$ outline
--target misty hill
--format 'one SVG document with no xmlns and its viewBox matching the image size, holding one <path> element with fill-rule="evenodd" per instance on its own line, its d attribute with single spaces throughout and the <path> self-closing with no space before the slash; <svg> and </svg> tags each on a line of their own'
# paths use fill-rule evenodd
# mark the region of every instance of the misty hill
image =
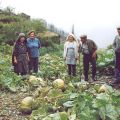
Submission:
<svg viewBox="0 0 120 120">
<path fill-rule="evenodd" d="M 24 13 L 16 14 L 13 12 L 12 8 L 7 7 L 5 10 L 0 9 L 0 44 L 3 43 L 7 43 L 12 45 L 16 39 L 18 35 L 20 32 L 24 32 L 27 36 L 27 33 L 31 30 L 35 30 L 37 34 L 38 33 L 41 33 L 46 34 L 45 30 L 46 31 L 50 31 L 49 33 L 51 32 L 56 36 L 57 33 L 58 38 L 55 39 L 56 41 L 58 40 L 58 44 L 59 42 L 59 40 L 58 39 L 61 39 L 58 37 L 64 38 L 65 38 L 66 34 L 63 30 L 57 28 L 53 25 L 52 24 L 48 24 L 46 20 L 42 19 L 31 19 L 30 16 Z M 47 37 L 47 39 L 50 37 L 48 33 Z"/>
</svg>

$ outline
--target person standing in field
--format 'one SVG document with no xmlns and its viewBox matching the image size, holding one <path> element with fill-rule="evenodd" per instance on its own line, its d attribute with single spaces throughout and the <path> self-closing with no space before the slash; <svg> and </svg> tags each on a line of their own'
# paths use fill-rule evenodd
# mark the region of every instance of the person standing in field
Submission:
<svg viewBox="0 0 120 120">
<path fill-rule="evenodd" d="M 66 41 L 64 45 L 64 56 L 63 54 L 64 59 L 66 62 L 68 69 L 68 75 L 71 75 L 76 76 L 76 62 L 79 56 L 78 51 L 78 44 L 76 39 L 74 35 L 73 34 L 69 34 L 66 39 Z"/>
<path fill-rule="evenodd" d="M 81 43 L 80 48 L 80 52 L 82 52 L 83 56 L 83 63 L 84 73 L 84 77 L 85 81 L 88 81 L 88 75 L 89 67 L 89 63 L 91 63 L 92 67 L 92 80 L 95 81 L 96 80 L 95 75 L 96 77 L 96 60 L 97 56 L 96 52 L 97 50 L 97 46 L 93 40 L 87 39 L 87 35 L 81 35 L 80 37 Z"/>
<path fill-rule="evenodd" d="M 120 27 L 117 28 L 118 35 L 116 35 L 114 40 L 113 43 L 113 47 L 115 54 L 115 82 L 114 80 L 113 84 L 119 84 L 120 82 Z"/>
<path fill-rule="evenodd" d="M 37 37 L 36 39 L 35 31 L 33 30 L 31 30 L 28 34 L 27 42 L 27 46 L 29 49 L 29 57 L 30 59 L 29 64 L 29 68 L 31 74 L 33 72 L 36 73 L 38 72 L 39 62 L 39 55 L 40 41 Z"/>
<path fill-rule="evenodd" d="M 29 57 L 28 54 L 28 49 L 26 43 L 27 43 L 26 38 L 24 33 L 20 33 L 17 40 L 14 45 L 12 58 L 12 62 L 14 67 L 14 72 L 15 72 L 19 75 L 24 75 L 28 74 L 29 71 L 28 66 Z"/>
</svg>

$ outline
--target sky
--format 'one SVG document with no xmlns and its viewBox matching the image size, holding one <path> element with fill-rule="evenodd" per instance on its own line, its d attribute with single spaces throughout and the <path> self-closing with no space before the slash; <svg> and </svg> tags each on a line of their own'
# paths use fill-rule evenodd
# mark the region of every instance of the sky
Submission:
<svg viewBox="0 0 120 120">
<path fill-rule="evenodd" d="M 4 8 L 8 6 L 14 8 L 15 13 L 20 13 L 24 12 L 32 17 L 30 18 L 45 19 L 48 23 L 53 24 L 58 28 L 62 29 L 65 31 L 70 33 L 72 29 L 72 25 L 74 24 L 74 28 L 75 34 L 78 39 L 80 35 L 85 34 L 87 35 L 89 39 L 93 39 L 95 41 L 99 48 L 104 48 L 113 42 L 115 35 L 117 34 L 116 27 L 120 26 L 120 17 L 119 13 L 120 5 L 120 0 L 0 0 L 0 8 Z"/>
</svg>

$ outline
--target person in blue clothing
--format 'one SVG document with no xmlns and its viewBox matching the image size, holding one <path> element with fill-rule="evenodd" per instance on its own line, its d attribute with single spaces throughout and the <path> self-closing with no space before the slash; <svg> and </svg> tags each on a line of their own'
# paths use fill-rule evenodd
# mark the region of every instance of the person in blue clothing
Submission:
<svg viewBox="0 0 120 120">
<path fill-rule="evenodd" d="M 41 45 L 40 44 L 40 40 L 37 38 L 36 37 L 35 32 L 36 31 L 32 30 L 28 33 L 27 44 L 29 51 L 29 59 L 30 57 L 29 65 L 29 69 L 30 73 L 34 72 L 35 73 L 39 72 L 38 71 L 39 64 L 38 66 L 39 62 L 39 49 Z"/>
</svg>

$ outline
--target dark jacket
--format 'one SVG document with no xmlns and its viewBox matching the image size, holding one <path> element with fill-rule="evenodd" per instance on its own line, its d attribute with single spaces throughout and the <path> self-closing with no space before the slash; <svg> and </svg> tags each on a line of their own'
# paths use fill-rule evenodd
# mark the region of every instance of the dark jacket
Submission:
<svg viewBox="0 0 120 120">
<path fill-rule="evenodd" d="M 23 68 L 23 67 L 21 67 L 23 66 L 24 66 L 25 72 L 28 71 L 27 65 L 26 65 L 28 62 L 27 56 L 28 50 L 26 43 L 26 41 L 25 39 L 24 45 L 21 45 L 20 41 L 19 41 L 21 37 L 19 37 L 15 43 L 13 48 L 12 59 L 12 64 L 14 67 L 14 72 L 17 73 L 21 73 L 21 72 Z M 15 63 L 14 62 L 14 58 L 15 56 L 18 62 L 17 64 Z M 19 65 L 20 60 L 22 63 L 24 65 L 21 66 L 20 63 Z"/>
<path fill-rule="evenodd" d="M 88 49 L 90 54 L 91 54 L 95 53 L 93 52 L 97 50 L 97 46 L 95 42 L 93 40 L 87 39 L 86 44 L 88 45 Z M 83 47 L 82 49 L 82 43 L 80 46 L 79 52 L 82 52 Z"/>
</svg>

